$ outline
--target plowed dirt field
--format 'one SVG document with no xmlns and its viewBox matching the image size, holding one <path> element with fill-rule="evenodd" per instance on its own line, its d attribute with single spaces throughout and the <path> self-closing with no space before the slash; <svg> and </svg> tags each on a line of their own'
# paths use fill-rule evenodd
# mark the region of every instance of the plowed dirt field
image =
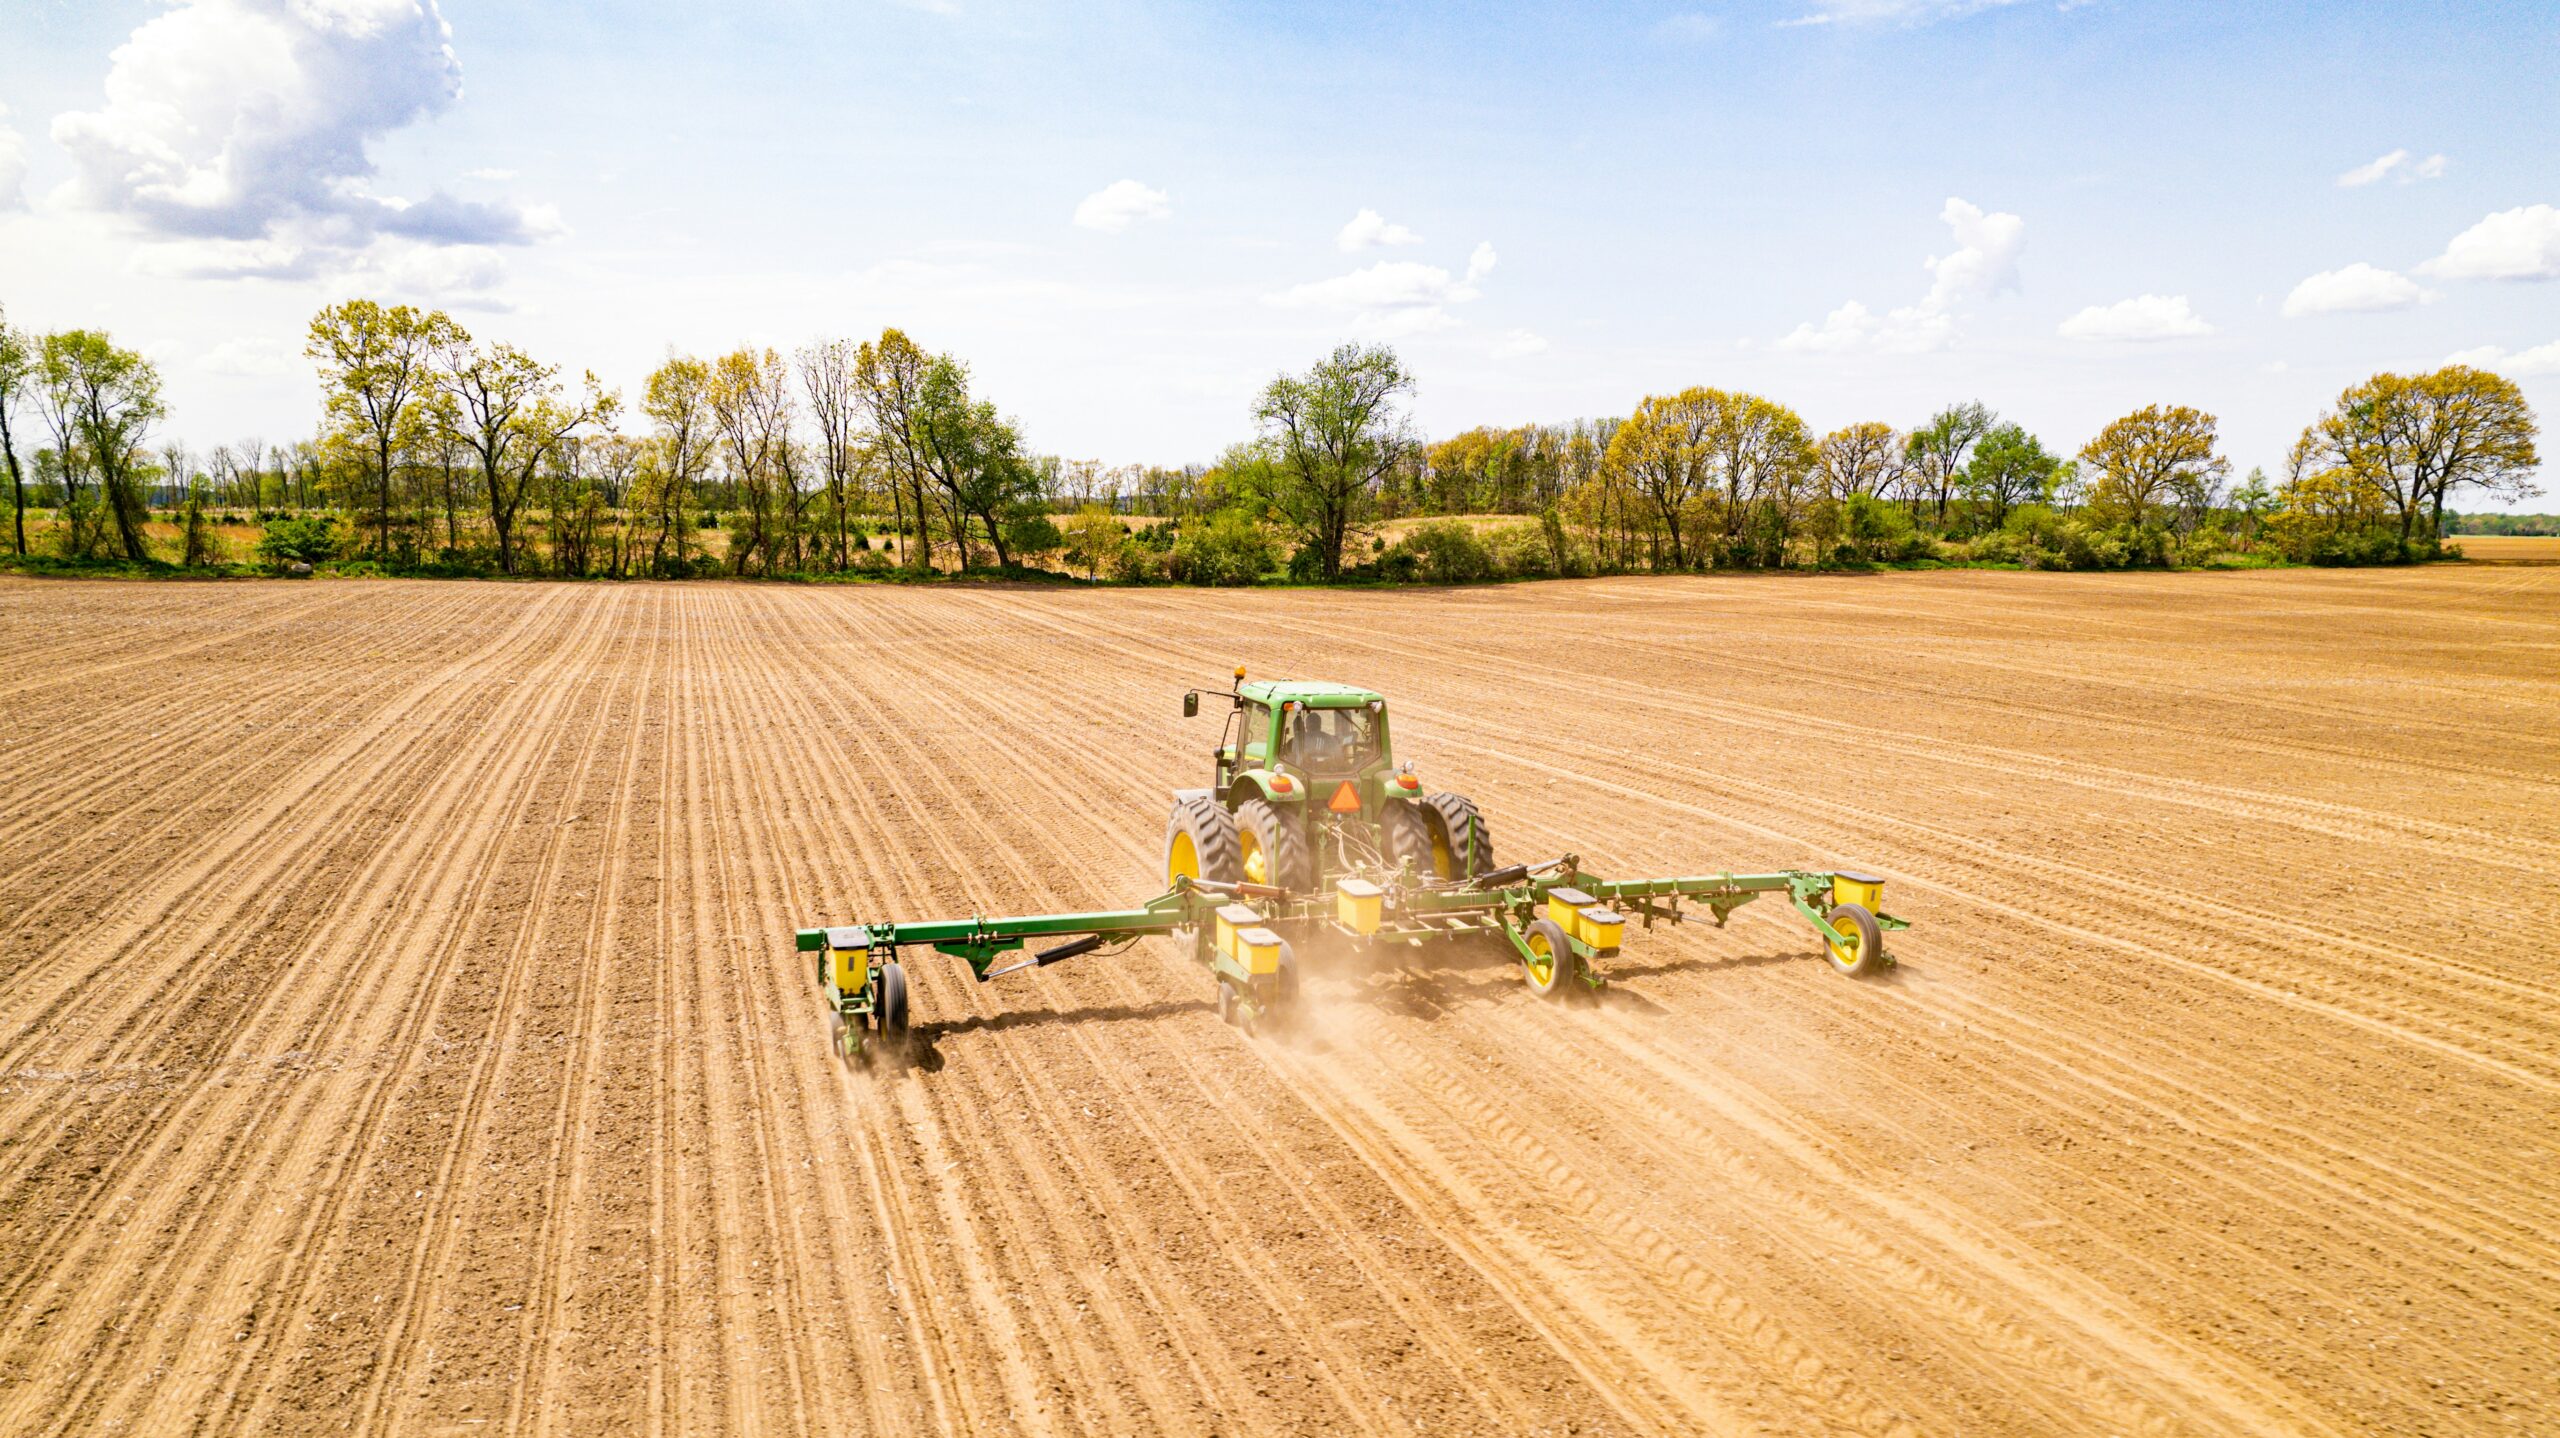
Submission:
<svg viewBox="0 0 2560 1438">
<path fill-rule="evenodd" d="M 75 1433 L 2553 1433 L 2560 1411 L 2560 568 L 2083 577 L 2012 574 L 1622 581 L 1361 595 L 440 584 L 0 585 L 0 1434 Z M 914 960 L 920 1060 L 907 1072 L 849 1072 L 830 1055 L 794 925 L 1125 904 L 1152 894 L 1169 788 L 1203 782 L 1216 720 L 1180 721 L 1177 694 L 1237 664 L 1383 689 L 1425 780 L 1478 798 L 1507 860 L 1576 851 L 1603 874 L 1857 865 L 1889 875 L 1902 968 L 1874 983 L 1834 975 L 1792 913 L 1764 901 L 1730 925 L 1634 931 L 1600 1002 L 1545 1004 L 1492 949 L 1434 951 L 1405 968 L 1316 968 L 1303 1035 L 1249 1040 L 1215 1019 L 1208 980 L 1165 940 L 979 986 L 957 959 Z"/>
</svg>

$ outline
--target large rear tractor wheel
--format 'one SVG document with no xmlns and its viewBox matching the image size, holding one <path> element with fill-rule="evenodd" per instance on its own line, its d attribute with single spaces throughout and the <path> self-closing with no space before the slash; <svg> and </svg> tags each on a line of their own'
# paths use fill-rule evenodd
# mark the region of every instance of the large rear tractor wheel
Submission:
<svg viewBox="0 0 2560 1438">
<path fill-rule="evenodd" d="M 1825 917 L 1831 928 L 1840 933 L 1847 943 L 1826 940 L 1827 954 L 1835 970 L 1853 977 L 1869 977 L 1881 972 L 1887 965 L 1880 928 L 1872 914 L 1858 904 L 1841 904 L 1831 908 Z"/>
<path fill-rule="evenodd" d="M 1441 878 L 1472 878 L 1496 868 L 1487 824 L 1472 801 L 1455 793 L 1437 792 L 1420 801 L 1425 814 L 1433 824 L 1434 861 Z"/>
<path fill-rule="evenodd" d="M 1165 879 L 1169 888 L 1183 877 L 1230 884 L 1242 879 L 1242 857 L 1238 826 L 1234 815 L 1212 799 L 1201 797 L 1177 802 L 1170 817 L 1166 837 Z"/>
<path fill-rule="evenodd" d="M 1436 863 L 1433 825 L 1418 801 L 1390 800 L 1384 804 L 1379 824 L 1380 841 L 1384 856 L 1390 865 L 1401 867 L 1409 865 L 1412 873 L 1424 881 L 1444 877 Z"/>
<path fill-rule="evenodd" d="M 1540 997 L 1561 998 L 1568 992 L 1576 971 L 1577 959 L 1562 928 L 1550 919 L 1539 918 L 1526 925 L 1521 934 L 1528 952 L 1524 965 L 1530 989 Z"/>
<path fill-rule="evenodd" d="M 1233 816 L 1238 836 L 1241 875 L 1246 882 L 1269 885 L 1298 893 L 1311 892 L 1315 886 L 1313 854 L 1301 818 L 1260 798 L 1240 803 Z"/>
</svg>

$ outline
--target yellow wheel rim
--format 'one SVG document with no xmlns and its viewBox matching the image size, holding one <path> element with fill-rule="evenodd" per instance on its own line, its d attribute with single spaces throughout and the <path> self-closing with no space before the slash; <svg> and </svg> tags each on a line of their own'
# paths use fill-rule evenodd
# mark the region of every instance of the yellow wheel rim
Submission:
<svg viewBox="0 0 2560 1438">
<path fill-rule="evenodd" d="M 1556 980 L 1557 960 L 1545 935 L 1533 932 L 1525 937 L 1529 952 L 1527 968 L 1534 986 L 1543 991 L 1551 987 Z"/>
<path fill-rule="evenodd" d="M 1183 878 L 1199 879 L 1201 873 L 1195 844 L 1190 833 L 1177 831 L 1169 848 L 1167 878 L 1168 886 Z"/>
<path fill-rule="evenodd" d="M 1432 839 L 1433 861 L 1436 878 L 1446 879 L 1457 877 L 1457 864 L 1453 852 L 1445 839 L 1435 832 Z"/>
<path fill-rule="evenodd" d="M 1266 884 L 1270 882 L 1268 875 L 1269 866 L 1266 855 L 1256 835 L 1249 830 L 1240 834 L 1240 847 L 1242 851 L 1242 871 L 1246 881 L 1256 884 Z"/>
<path fill-rule="evenodd" d="M 1855 926 L 1844 921 L 1835 921 L 1833 927 L 1841 933 L 1841 940 L 1827 941 L 1834 963 L 1844 969 L 1855 969 L 1860 962 L 1862 942 L 1860 934 Z"/>
</svg>

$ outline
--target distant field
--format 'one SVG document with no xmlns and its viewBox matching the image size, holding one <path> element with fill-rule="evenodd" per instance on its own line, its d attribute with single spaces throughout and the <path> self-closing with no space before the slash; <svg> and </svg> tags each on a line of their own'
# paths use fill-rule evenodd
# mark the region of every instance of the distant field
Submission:
<svg viewBox="0 0 2560 1438">
<path fill-rule="evenodd" d="M 2505 564 L 2560 564 L 2560 536 L 2474 536 L 2457 536 L 2454 540 L 2468 559 L 2479 562 Z"/>
</svg>

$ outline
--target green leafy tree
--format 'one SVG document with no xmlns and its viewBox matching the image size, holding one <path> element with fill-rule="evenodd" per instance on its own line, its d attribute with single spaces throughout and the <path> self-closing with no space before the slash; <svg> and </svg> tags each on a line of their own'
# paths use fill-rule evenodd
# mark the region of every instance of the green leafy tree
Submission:
<svg viewBox="0 0 2560 1438">
<path fill-rule="evenodd" d="M 854 360 L 854 383 L 876 447 L 888 471 L 896 529 L 911 536 L 905 551 L 909 567 L 920 574 L 932 568 L 932 551 L 926 492 L 935 479 L 928 457 L 929 442 L 923 419 L 925 383 L 935 361 L 899 329 L 885 329 L 878 340 L 860 345 Z"/>
<path fill-rule="evenodd" d="M 2447 498 L 2469 488 L 2513 502 L 2539 493 L 2532 481 L 2539 463 L 2536 419 L 2517 385 L 2503 377 L 2471 366 L 2451 365 L 2418 377 L 2381 373 L 2344 391 L 2333 409 L 2314 422 L 2305 435 L 2321 466 L 2341 470 L 2353 481 L 2370 485 L 2384 498 L 2397 523 L 2399 548 L 2405 556 L 2414 548 L 2419 514 L 2428 514 L 2430 535 L 2440 531 Z"/>
<path fill-rule="evenodd" d="M 1999 529 L 2012 509 L 2020 505 L 2047 503 L 2065 461 L 2045 450 L 2038 440 L 2014 423 L 2002 423 L 1982 436 L 1958 481 L 1960 494 L 1978 510 L 1986 528 Z"/>
<path fill-rule="evenodd" d="M 557 370 L 504 343 L 476 347 L 459 326 L 450 326 L 445 353 L 430 372 L 447 405 L 440 412 L 449 432 L 476 460 L 504 574 L 516 573 L 517 525 L 538 466 L 576 429 L 611 414 L 615 400 L 599 391 L 592 373 L 586 377 L 586 397 L 576 406 L 559 404 Z"/>
<path fill-rule="evenodd" d="M 1187 525 L 1173 548 L 1173 566 L 1176 576 L 1187 583 L 1227 587 L 1252 585 L 1275 568 L 1279 551 L 1265 527 L 1249 510 L 1233 507 L 1211 516 L 1208 520 Z"/>
<path fill-rule="evenodd" d="M 1689 566 L 1688 524 L 1697 502 L 1714 484 L 1715 452 L 1714 435 L 1724 395 L 1717 391 L 1694 387 L 1676 394 L 1646 397 L 1615 430 L 1601 467 L 1609 480 L 1641 497 L 1639 502 L 1649 506 L 1668 545 L 1671 568 L 1684 569 Z"/>
<path fill-rule="evenodd" d="M 1933 502 L 1936 525 L 1944 529 L 1948 507 L 1973 446 L 1992 430 L 1998 421 L 1995 413 L 1979 402 L 1969 402 L 1945 407 L 1907 437 L 1904 460 L 1915 515 L 1923 498 Z"/>
<path fill-rule="evenodd" d="M 445 313 L 357 298 L 321 310 L 311 322 L 304 354 L 320 367 L 326 413 L 345 452 L 363 459 L 376 513 L 378 548 L 389 553 L 395 456 L 423 440 L 426 430 L 420 402 L 435 389 L 437 360 L 468 339 Z"/>
<path fill-rule="evenodd" d="M 148 516 L 143 488 L 148 464 L 147 440 L 152 427 L 166 415 L 156 369 L 141 354 L 115 346 L 102 331 L 75 330 L 47 336 L 41 345 L 47 386 L 61 396 L 69 424 L 98 476 L 105 508 L 128 559 L 139 563 L 148 557 L 143 533 Z"/>
<path fill-rule="evenodd" d="M 0 455 L 4 455 L 11 487 L 15 553 L 23 557 L 28 553 L 25 519 L 26 491 L 17 444 L 17 422 L 34 387 L 40 382 L 41 347 L 31 336 L 7 323 L 5 308 L 0 308 Z"/>
<path fill-rule="evenodd" d="M 652 531 L 650 567 L 652 573 L 668 573 L 668 548 L 673 546 L 673 573 L 685 571 L 694 531 L 686 516 L 690 501 L 711 459 L 714 429 L 709 403 L 710 367 L 699 359 L 678 355 L 667 360 L 646 381 L 642 408 L 653 424 L 655 433 L 634 480 L 640 504 Z"/>
<path fill-rule="evenodd" d="M 1301 376 L 1281 375 L 1264 388 L 1254 412 L 1268 462 L 1268 500 L 1294 531 L 1298 542 L 1315 552 L 1318 572 L 1327 582 L 1340 577 L 1346 546 L 1374 508 L 1377 488 L 1415 445 L 1402 407 L 1414 390 L 1414 380 L 1391 348 L 1344 344 Z"/>
<path fill-rule="evenodd" d="M 2187 406 L 2148 406 L 2113 421 L 2082 449 L 2078 458 L 2093 471 L 2090 506 L 2102 519 L 2140 529 L 2152 525 L 2161 509 L 2189 494 L 2208 492 L 2228 470 L 2228 461 L 2217 453 L 2217 418 Z"/>
<path fill-rule="evenodd" d="M 2276 497 L 2262 468 L 2253 467 L 2229 497 L 2231 505 L 2241 514 L 2244 537 L 2255 539 L 2261 518 L 2274 504 Z"/>
<path fill-rule="evenodd" d="M 1838 502 L 1859 494 L 1882 497 L 1890 494 L 1902 477 L 1908 440 L 1889 425 L 1878 422 L 1854 423 L 1823 437 L 1817 448 L 1818 473 L 1826 496 Z"/>
<path fill-rule="evenodd" d="M 1040 476 L 1030 456 L 1024 452 L 1018 427 L 1001 416 L 992 402 L 970 397 L 967 367 L 946 355 L 934 357 L 923 375 L 914 415 L 926 468 L 938 484 L 960 546 L 963 571 L 970 566 L 969 540 L 973 524 L 994 548 L 998 568 L 1011 568 L 1015 561 L 1007 518 L 1038 499 L 1041 492 Z"/>
<path fill-rule="evenodd" d="M 1087 504 L 1069 517 L 1062 527 L 1063 546 L 1071 562 L 1083 568 L 1089 580 L 1097 577 L 1101 567 L 1125 542 L 1126 534 L 1119 520 L 1098 504 Z"/>
</svg>

